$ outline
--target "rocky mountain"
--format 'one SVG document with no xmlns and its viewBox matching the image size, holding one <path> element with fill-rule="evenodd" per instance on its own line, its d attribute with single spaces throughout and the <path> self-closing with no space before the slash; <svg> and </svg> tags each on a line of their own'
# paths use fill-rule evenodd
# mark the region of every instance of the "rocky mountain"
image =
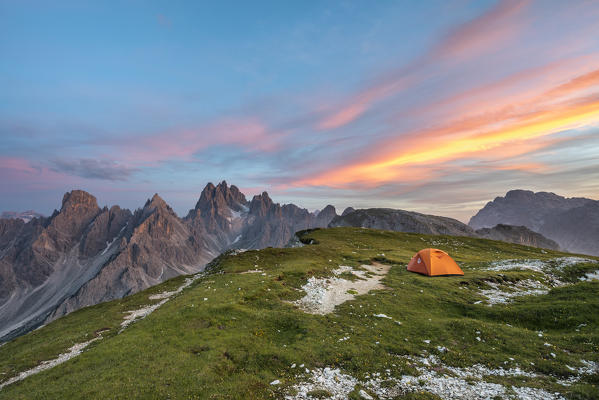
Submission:
<svg viewBox="0 0 599 400">
<path fill-rule="evenodd" d="M 203 237 L 196 237 L 193 230 L 178 217 L 162 198 L 155 194 L 152 199 L 147 201 L 143 208 L 138 210 L 126 220 L 121 220 L 120 229 L 110 240 L 106 240 L 101 255 L 111 254 L 99 271 L 79 288 L 75 294 L 61 302 L 51 314 L 51 320 L 82 307 L 117 298 L 142 290 L 176 276 L 200 271 L 204 265 L 217 255 Z M 109 226 L 106 222 L 111 220 L 110 215 L 104 215 L 106 217 L 91 226 L 100 225 L 99 231 L 108 232 Z M 118 207 L 114 206 L 109 212 Z"/>
<path fill-rule="evenodd" d="M 23 222 L 28 222 L 35 218 L 45 217 L 43 215 L 32 210 L 28 210 L 23 212 L 5 211 L 0 214 L 0 219 L 19 219 L 25 221 Z"/>
<path fill-rule="evenodd" d="M 211 182 L 204 188 L 194 209 L 184 218 L 179 218 L 167 203 L 156 193 L 143 207 L 133 212 L 116 206 L 100 208 L 95 197 L 85 191 L 75 190 L 65 194 L 60 209 L 47 218 L 42 217 L 26 222 L 21 219 L 0 219 L 0 339 L 8 339 L 79 308 L 122 297 L 157 284 L 178 275 L 199 272 L 211 260 L 225 250 L 233 248 L 283 247 L 297 230 L 326 226 L 336 214 L 333 206 L 327 206 L 317 215 L 291 204 L 281 205 L 272 201 L 265 191 L 248 202 L 238 188 L 223 181 L 215 187 Z"/>
<path fill-rule="evenodd" d="M 281 205 L 273 201 L 266 192 L 254 196 L 249 202 L 234 184 L 230 186 L 224 181 L 215 186 L 210 183 L 205 187 L 195 208 L 189 212 L 185 219 L 191 226 L 202 229 L 219 253 L 230 248 L 258 249 L 268 247 L 282 247 L 290 240 L 295 232 L 304 229 L 319 227 L 326 227 L 331 220 L 336 216 L 335 208 L 329 205 L 316 214 L 292 204 Z"/>
<path fill-rule="evenodd" d="M 249 206 L 244 194 L 234 185 L 228 186 L 224 180 L 215 187 L 211 182 L 205 186 L 194 209 L 190 210 L 185 218 L 186 222 L 196 231 L 196 236 L 205 236 L 209 242 L 214 252 L 219 253 L 227 249 L 234 243 L 239 242 L 240 235 L 246 223 Z"/>
<path fill-rule="evenodd" d="M 595 255 L 599 255 L 599 201 L 585 198 L 566 198 L 552 193 L 517 190 L 507 192 L 505 197 L 498 197 L 489 203 L 470 219 L 469 225 L 475 229 L 490 228 L 500 224 L 519 225 L 524 226 L 558 243 L 561 249 L 567 251 Z"/>
<path fill-rule="evenodd" d="M 344 216 L 350 213 L 355 211 L 356 210 L 352 207 L 348 207 L 342 212 L 341 216 Z"/>
<path fill-rule="evenodd" d="M 518 226 L 499 224 L 492 228 L 483 228 L 476 230 L 476 234 L 480 237 L 495 240 L 535 247 L 545 248 L 555 250 L 559 249 L 558 243 L 538 233 L 531 230 L 524 226 Z"/>
<path fill-rule="evenodd" d="M 465 224 L 457 220 L 451 218 L 436 216 L 401 210 L 382 208 L 372 208 L 370 209 L 362 209 L 350 211 L 346 209 L 342 216 L 335 217 L 330 223 L 328 227 L 359 227 L 426 234 L 465 236 L 477 236 L 472 228 Z"/>
</svg>

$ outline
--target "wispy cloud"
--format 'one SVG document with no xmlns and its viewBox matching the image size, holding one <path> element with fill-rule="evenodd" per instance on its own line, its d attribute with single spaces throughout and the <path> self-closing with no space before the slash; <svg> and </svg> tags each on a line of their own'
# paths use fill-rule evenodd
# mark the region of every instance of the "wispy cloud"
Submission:
<svg viewBox="0 0 599 400">
<path fill-rule="evenodd" d="M 278 146 L 278 140 L 281 136 L 282 132 L 272 132 L 266 125 L 256 118 L 227 118 L 190 128 L 174 128 L 166 131 L 139 137 L 131 137 L 117 142 L 123 157 L 139 163 L 152 163 L 171 160 L 178 161 L 191 161 L 198 152 L 216 146 L 226 145 L 239 147 L 247 151 L 266 152 L 271 152 L 276 150 Z"/>
<path fill-rule="evenodd" d="M 499 2 L 485 13 L 472 20 L 456 27 L 439 40 L 430 50 L 409 64 L 387 74 L 379 78 L 344 103 L 340 108 L 329 113 L 317 124 L 318 128 L 323 130 L 336 129 L 346 125 L 360 117 L 378 102 L 390 96 L 395 95 L 418 82 L 429 78 L 426 68 L 432 64 L 448 62 L 454 63 L 474 58 L 488 52 L 495 51 L 516 37 L 523 23 L 521 13 L 530 1 L 514 0 L 507 0 Z"/>
<path fill-rule="evenodd" d="M 51 170 L 58 172 L 90 179 L 96 179 L 114 181 L 127 181 L 137 169 L 122 165 L 114 161 L 104 159 L 100 160 L 92 159 L 80 159 L 74 160 L 56 159 L 51 162 Z"/>
</svg>

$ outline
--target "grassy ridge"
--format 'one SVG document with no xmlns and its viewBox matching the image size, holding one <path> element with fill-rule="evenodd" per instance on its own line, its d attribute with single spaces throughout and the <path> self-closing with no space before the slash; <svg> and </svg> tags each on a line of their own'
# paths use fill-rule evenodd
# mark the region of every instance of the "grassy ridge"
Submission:
<svg viewBox="0 0 599 400">
<path fill-rule="evenodd" d="M 393 377 L 416 372 L 396 355 L 417 355 L 424 349 L 453 366 L 468 366 L 478 363 L 497 368 L 519 365 L 522 369 L 564 378 L 572 373 L 565 365 L 580 366 L 580 359 L 599 361 L 599 282 L 582 282 L 553 290 L 547 295 L 524 298 L 508 305 L 487 306 L 474 303 L 481 298 L 476 289 L 487 279 L 514 280 L 540 277 L 532 271 L 487 271 L 482 268 L 492 261 L 517 258 L 551 259 L 565 254 L 488 240 L 457 237 L 421 235 L 353 228 L 336 228 L 303 232 L 302 241 L 314 244 L 299 248 L 252 251 L 220 257 L 212 267 L 213 273 L 200 279 L 155 312 L 116 335 L 124 312 L 151 303 L 148 295 L 180 286 L 183 276 L 127 298 L 82 309 L 0 347 L 0 373 L 7 378 L 58 355 L 73 344 L 91 339 L 101 329 L 108 329 L 85 352 L 73 360 L 0 390 L 0 399 L 63 398 L 200 398 L 205 399 L 280 398 L 302 375 L 292 364 L 308 367 L 339 367 L 360 379 L 369 373 L 391 369 Z M 389 289 L 361 296 L 336 308 L 336 313 L 322 316 L 307 314 L 287 303 L 304 295 L 299 289 L 309 276 L 327 276 L 339 265 L 355 266 L 376 260 L 394 265 L 383 282 Z M 424 247 L 437 247 L 450 253 L 466 273 L 464 277 L 429 278 L 407 272 L 404 267 L 415 252 Z M 568 388 L 556 384 L 554 377 L 524 381 L 497 377 L 499 383 L 549 388 L 574 398 L 598 398 L 596 377 L 588 377 Z M 572 281 L 592 267 L 579 264 L 564 272 Z M 381 312 L 401 322 L 373 317 Z M 414 394 L 409 398 L 434 398 L 427 394 Z M 438 353 L 436 346 L 447 346 L 448 353 Z M 283 383 L 277 387 L 268 384 L 276 378 Z M 258 268 L 266 273 L 241 273 Z M 347 335 L 351 339 L 338 342 Z"/>
</svg>

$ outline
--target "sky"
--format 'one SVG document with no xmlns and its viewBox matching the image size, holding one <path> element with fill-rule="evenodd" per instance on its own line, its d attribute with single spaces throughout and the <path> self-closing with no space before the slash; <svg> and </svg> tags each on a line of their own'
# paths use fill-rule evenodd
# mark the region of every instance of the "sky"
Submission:
<svg viewBox="0 0 599 400">
<path fill-rule="evenodd" d="M 491 199 L 515 188 L 599 199 L 599 2 L 594 0 L 420 1 L 256 1 L 248 2 L 58 1 L 0 0 L 0 210 L 53 212 L 67 191 L 80 188 L 96 195 L 101 206 L 117 204 L 135 210 L 157 191 L 181 216 L 194 206 L 206 182 L 236 184 L 248 197 L 266 190 L 276 202 L 290 202 L 314 210 L 331 203 L 338 208 L 392 207 L 452 217 L 465 221 Z"/>
</svg>

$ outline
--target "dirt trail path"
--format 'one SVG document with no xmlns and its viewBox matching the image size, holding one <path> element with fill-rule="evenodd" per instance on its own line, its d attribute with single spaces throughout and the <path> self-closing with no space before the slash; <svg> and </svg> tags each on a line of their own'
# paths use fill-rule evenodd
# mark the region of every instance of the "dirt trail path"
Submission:
<svg viewBox="0 0 599 400">
<path fill-rule="evenodd" d="M 381 282 L 392 266 L 378 263 L 374 263 L 371 265 L 360 265 L 365 270 L 356 270 L 348 266 L 341 266 L 333 271 L 334 276 L 327 278 L 317 278 L 313 277 L 309 279 L 307 284 L 301 287 L 306 293 L 306 295 L 293 303 L 306 312 L 314 314 L 325 314 L 333 312 L 335 307 L 349 300 L 351 300 L 357 295 L 365 294 L 372 290 L 382 289 L 386 288 Z M 354 280 L 345 279 L 337 277 L 344 273 L 351 273 L 358 279 Z"/>
</svg>

